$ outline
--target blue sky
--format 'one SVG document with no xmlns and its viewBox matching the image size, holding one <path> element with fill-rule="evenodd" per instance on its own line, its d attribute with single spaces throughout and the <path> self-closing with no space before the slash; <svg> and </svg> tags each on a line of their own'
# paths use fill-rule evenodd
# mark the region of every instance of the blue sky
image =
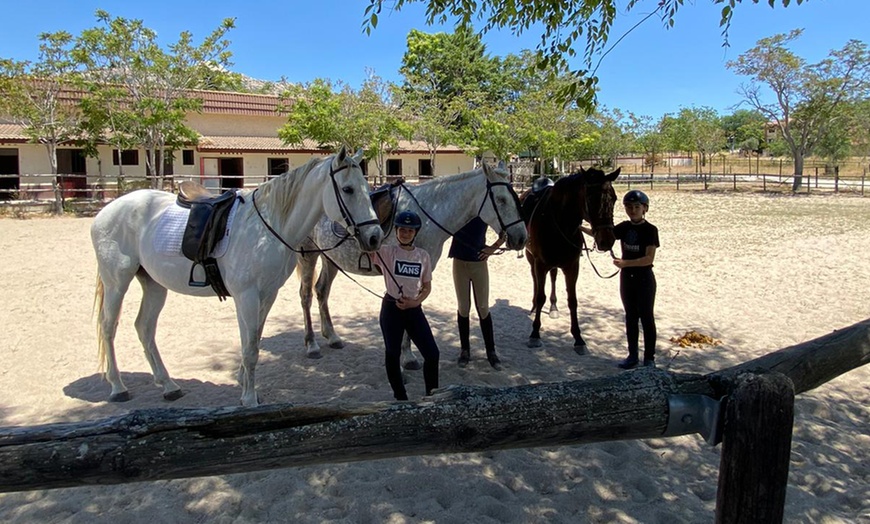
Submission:
<svg viewBox="0 0 870 524">
<path fill-rule="evenodd" d="M 197 44 L 227 17 L 236 17 L 236 28 L 229 33 L 235 71 L 263 80 L 276 80 L 283 76 L 291 81 L 305 82 L 322 77 L 358 86 L 369 68 L 384 79 L 400 82 L 399 68 L 410 28 L 431 32 L 446 29 L 425 26 L 422 5 L 411 5 L 396 13 L 383 13 L 378 27 L 369 37 L 360 32 L 366 0 L 237 0 L 185 1 L 150 0 L 145 2 L 77 0 L 1 1 L 4 28 L 0 33 L 0 57 L 32 61 L 37 55 L 39 33 L 65 30 L 75 35 L 97 23 L 93 13 L 100 7 L 114 16 L 141 19 L 159 34 L 161 45 L 176 41 L 181 30 L 191 31 Z M 601 90 L 598 98 L 605 106 L 657 117 L 684 107 L 707 106 L 727 115 L 740 100 L 737 89 L 746 80 L 728 70 L 725 64 L 753 46 L 758 39 L 802 27 L 806 32 L 792 49 L 811 63 L 825 57 L 831 49 L 840 49 L 850 38 L 870 42 L 870 0 L 807 0 L 801 5 L 771 8 L 763 1 L 757 5 L 745 0 L 735 11 L 728 48 L 723 48 L 718 9 L 710 0 L 688 0 L 678 14 L 675 28 L 666 30 L 655 16 L 630 33 L 606 56 L 598 70 Z M 500 56 L 534 48 L 539 36 L 531 32 L 518 38 L 508 33 L 491 33 L 483 37 L 490 54 Z M 656 0 L 645 0 L 628 15 L 621 16 L 610 37 L 613 43 L 656 6 Z"/>
</svg>

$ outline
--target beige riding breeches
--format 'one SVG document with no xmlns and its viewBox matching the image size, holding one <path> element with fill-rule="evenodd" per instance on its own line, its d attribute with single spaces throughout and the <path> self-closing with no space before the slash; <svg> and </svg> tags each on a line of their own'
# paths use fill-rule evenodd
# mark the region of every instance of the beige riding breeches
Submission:
<svg viewBox="0 0 870 524">
<path fill-rule="evenodd" d="M 473 287 L 475 304 L 479 319 L 485 319 L 489 314 L 489 277 L 487 261 L 464 261 L 453 258 L 453 274 L 454 284 L 457 300 L 457 310 L 460 315 L 468 317 L 470 313 L 471 299 L 471 291 Z"/>
</svg>

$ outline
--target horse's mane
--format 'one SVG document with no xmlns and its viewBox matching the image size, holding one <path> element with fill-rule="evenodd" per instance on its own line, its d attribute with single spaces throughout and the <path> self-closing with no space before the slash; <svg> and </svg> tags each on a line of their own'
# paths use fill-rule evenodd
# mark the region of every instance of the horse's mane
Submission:
<svg viewBox="0 0 870 524">
<path fill-rule="evenodd" d="M 444 184 L 457 183 L 472 177 L 483 173 L 483 167 L 479 167 L 468 171 L 452 175 L 438 176 L 417 185 L 421 186 L 438 183 Z M 492 168 L 493 171 L 506 178 L 508 177 L 508 172 L 503 168 Z"/>
<path fill-rule="evenodd" d="M 331 162 L 334 156 L 334 154 L 325 158 L 313 158 L 304 164 L 286 172 L 279 176 L 266 182 L 259 187 L 263 198 L 269 200 L 274 203 L 274 211 L 283 217 L 287 217 L 296 203 L 300 186 L 310 172 L 322 162 Z"/>
</svg>

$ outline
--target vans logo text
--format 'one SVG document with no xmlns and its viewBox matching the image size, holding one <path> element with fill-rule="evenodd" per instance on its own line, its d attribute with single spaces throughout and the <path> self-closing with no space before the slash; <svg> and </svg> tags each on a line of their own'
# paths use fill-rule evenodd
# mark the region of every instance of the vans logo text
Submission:
<svg viewBox="0 0 870 524">
<path fill-rule="evenodd" d="M 394 271 L 397 276 L 416 277 L 421 276 L 422 269 L 422 265 L 419 263 L 396 261 L 395 264 L 395 269 Z"/>
</svg>

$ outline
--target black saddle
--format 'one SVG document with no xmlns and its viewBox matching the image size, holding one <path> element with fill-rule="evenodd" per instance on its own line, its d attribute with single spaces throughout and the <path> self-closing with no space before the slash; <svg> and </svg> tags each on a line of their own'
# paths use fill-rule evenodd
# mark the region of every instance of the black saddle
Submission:
<svg viewBox="0 0 870 524">
<path fill-rule="evenodd" d="M 234 191 L 228 190 L 216 196 L 199 183 L 188 181 L 180 182 L 177 202 L 179 206 L 190 209 L 189 218 L 182 237 L 182 254 L 193 262 L 189 278 L 189 285 L 195 287 L 212 286 L 221 301 L 231 295 L 226 288 L 222 278 L 215 258 L 211 256 L 216 246 L 224 238 L 230 212 L 237 196 Z M 205 272 L 205 279 L 200 281 L 193 278 L 196 266 L 202 266 Z"/>
<path fill-rule="evenodd" d="M 541 176 L 533 182 L 531 190 L 523 201 L 521 207 L 522 218 L 527 225 L 530 221 L 537 207 L 540 203 L 548 194 L 554 183 L 550 178 Z"/>
</svg>

